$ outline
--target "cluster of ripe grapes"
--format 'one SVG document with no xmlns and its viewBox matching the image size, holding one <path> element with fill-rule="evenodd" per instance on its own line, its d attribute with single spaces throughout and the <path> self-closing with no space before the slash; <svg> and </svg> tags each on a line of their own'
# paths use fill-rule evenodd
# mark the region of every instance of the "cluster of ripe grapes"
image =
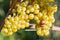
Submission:
<svg viewBox="0 0 60 40">
<path fill-rule="evenodd" d="M 55 1 L 53 0 L 39 0 L 39 2 L 38 4 L 37 0 L 35 0 L 31 5 L 29 2 L 29 1 L 18 2 L 15 6 L 12 11 L 12 14 L 11 15 L 7 15 L 9 16 L 5 19 L 5 23 L 4 26 L 1 31 L 3 34 L 10 36 L 15 32 L 21 29 L 26 29 L 24 28 L 29 27 L 29 21 L 32 20 L 33 20 L 36 25 L 36 27 L 35 25 L 37 35 L 42 36 L 46 35 L 45 36 L 49 35 L 49 30 L 54 22 L 55 21 L 54 16 L 53 14 L 55 14 L 53 13 L 57 11 L 57 5 L 55 4 L 51 5 L 53 4 L 49 4 Z M 48 1 L 48 2 L 47 3 L 47 1 Z"/>
</svg>

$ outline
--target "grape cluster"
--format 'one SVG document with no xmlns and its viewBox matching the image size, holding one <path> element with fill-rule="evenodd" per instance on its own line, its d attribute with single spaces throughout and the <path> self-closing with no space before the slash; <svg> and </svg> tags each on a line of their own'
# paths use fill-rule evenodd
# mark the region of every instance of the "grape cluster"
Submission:
<svg viewBox="0 0 60 40">
<path fill-rule="evenodd" d="M 53 6 L 48 4 L 46 1 L 46 0 L 41 1 L 43 0 L 39 1 L 39 3 L 34 3 L 30 4 L 29 1 L 19 2 L 17 3 L 12 11 L 12 14 L 8 16 L 5 20 L 5 23 L 3 29 L 0 31 L 4 34 L 10 36 L 15 32 L 18 30 L 23 29 L 27 27 L 29 27 L 29 21 L 32 20 L 33 20 L 36 25 L 35 28 L 36 26 L 36 31 L 37 35 L 42 36 L 46 35 L 46 37 L 49 33 L 49 30 L 53 23 L 54 23 L 55 19 L 54 18 L 54 14 L 53 16 L 54 12 L 58 11 L 57 10 L 57 5 L 53 5 Z M 52 2 L 53 2 L 55 1 L 49 0 L 47 1 Z M 34 1 L 36 2 L 38 0 Z"/>
<path fill-rule="evenodd" d="M 20 3 L 22 4 L 18 3 L 17 3 L 15 7 L 12 11 L 12 14 L 8 16 L 5 20 L 5 23 L 3 29 L 0 31 L 4 34 L 10 36 L 15 32 L 18 30 L 23 29 L 27 27 L 29 27 L 29 21 L 28 16 L 25 11 L 26 11 L 26 7 L 28 3 L 28 1 L 26 1 L 24 2 Z"/>
</svg>

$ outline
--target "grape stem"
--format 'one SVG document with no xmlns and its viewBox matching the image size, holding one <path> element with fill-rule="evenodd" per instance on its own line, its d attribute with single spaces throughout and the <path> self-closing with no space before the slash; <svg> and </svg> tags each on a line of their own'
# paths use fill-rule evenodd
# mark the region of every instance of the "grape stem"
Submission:
<svg viewBox="0 0 60 40">
<path fill-rule="evenodd" d="M 18 0 L 15 0 L 12 4 L 12 0 L 10 0 L 10 8 L 7 13 L 7 14 L 2 22 L 0 28 L 0 32 L 1 30 L 2 29 L 5 22 L 5 18 L 6 19 L 8 15 L 10 15 L 14 6 L 16 5 L 17 1 Z"/>
</svg>

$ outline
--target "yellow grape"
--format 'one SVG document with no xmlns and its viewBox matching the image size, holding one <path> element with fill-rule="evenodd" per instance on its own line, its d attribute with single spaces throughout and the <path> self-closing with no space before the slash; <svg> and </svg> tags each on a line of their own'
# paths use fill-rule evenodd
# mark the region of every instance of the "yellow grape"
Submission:
<svg viewBox="0 0 60 40">
<path fill-rule="evenodd" d="M 19 21 L 19 17 L 17 16 L 15 16 L 14 19 L 14 21 Z"/>
<path fill-rule="evenodd" d="M 47 36 L 50 34 L 49 31 L 46 31 L 45 34 Z"/>
<path fill-rule="evenodd" d="M 29 27 L 29 23 L 27 21 L 25 24 L 26 27 Z"/>
<path fill-rule="evenodd" d="M 45 30 L 49 30 L 51 28 L 45 25 L 43 25 L 42 29 Z"/>
<path fill-rule="evenodd" d="M 12 23 L 8 21 L 10 20 L 5 20 L 5 24 L 10 24 Z"/>
<path fill-rule="evenodd" d="M 10 29 L 9 27 L 8 32 L 13 32 L 11 27 Z"/>
<path fill-rule="evenodd" d="M 11 25 L 5 25 L 7 26 L 3 26 L 9 29 L 10 27 L 11 29 Z"/>
<path fill-rule="evenodd" d="M 21 29 L 22 25 L 21 27 L 21 24 L 18 24 L 17 27 L 18 30 Z"/>
<path fill-rule="evenodd" d="M 39 12 L 39 10 L 34 10 L 34 14 L 38 14 Z"/>
<path fill-rule="evenodd" d="M 34 16 L 34 20 L 39 20 L 38 16 Z"/>
<path fill-rule="evenodd" d="M 11 17 L 11 15 L 10 15 L 6 18 L 10 19 Z"/>
<path fill-rule="evenodd" d="M 17 12 L 20 13 L 21 13 L 22 9 L 22 7 L 20 5 L 17 9 Z"/>
<path fill-rule="evenodd" d="M 39 24 L 40 22 L 40 20 L 35 20 L 36 24 Z"/>
<path fill-rule="evenodd" d="M 26 13 L 29 14 L 30 12 L 30 10 L 26 10 Z"/>
<path fill-rule="evenodd" d="M 43 15 L 42 18 L 44 20 L 48 20 L 48 16 L 47 15 Z"/>
<path fill-rule="evenodd" d="M 55 20 L 54 17 L 50 16 L 48 20 L 49 22 L 54 23 Z"/>
<path fill-rule="evenodd" d="M 22 7 L 22 11 L 26 12 L 24 11 L 26 11 L 26 7 Z"/>
<path fill-rule="evenodd" d="M 22 20 L 21 24 L 25 24 L 26 23 L 25 20 Z"/>
<path fill-rule="evenodd" d="M 28 3 L 28 1 L 24 1 L 26 2 L 22 2 L 20 5 L 24 7 L 26 7 Z"/>
<path fill-rule="evenodd" d="M 30 12 L 34 12 L 34 8 L 32 6 L 30 9 Z"/>
<path fill-rule="evenodd" d="M 39 5 L 38 4 L 34 4 L 34 9 L 39 9 Z"/>
<path fill-rule="evenodd" d="M 8 36 L 12 36 L 13 32 L 8 32 L 7 36 L 8 34 Z"/>
<path fill-rule="evenodd" d="M 21 25 L 21 29 L 24 29 L 25 27 L 25 25 Z"/>
<path fill-rule="evenodd" d="M 8 20 L 11 22 L 14 22 L 14 17 L 12 17 Z"/>
<path fill-rule="evenodd" d="M 54 0 L 47 0 L 50 2 L 54 2 Z"/>
<path fill-rule="evenodd" d="M 6 28 L 4 28 L 0 31 L 4 34 L 7 34 L 8 33 L 8 29 Z"/>
<path fill-rule="evenodd" d="M 28 20 L 28 15 L 26 13 L 25 18 L 25 20 Z"/>
<path fill-rule="evenodd" d="M 34 14 L 29 14 L 28 18 L 31 19 L 35 18 L 34 17 Z"/>
<path fill-rule="evenodd" d="M 36 15 L 40 18 L 39 19 L 41 18 L 43 14 L 40 12 Z"/>
<path fill-rule="evenodd" d="M 52 7 L 54 12 L 58 11 L 57 10 L 57 5 L 55 5 Z"/>
</svg>

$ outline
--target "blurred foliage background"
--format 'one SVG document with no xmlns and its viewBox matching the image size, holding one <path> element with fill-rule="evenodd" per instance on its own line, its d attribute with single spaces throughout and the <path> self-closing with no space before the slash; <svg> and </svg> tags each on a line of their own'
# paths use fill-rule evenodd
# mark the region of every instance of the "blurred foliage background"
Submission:
<svg viewBox="0 0 60 40">
<path fill-rule="evenodd" d="M 40 37 L 36 35 L 35 31 L 29 31 L 19 30 L 18 32 L 14 33 L 11 37 L 5 36 L 0 33 L 0 40 L 60 40 L 60 32 L 58 31 L 56 31 L 50 30 L 50 35 L 47 37 L 43 36 L 45 37 Z M 10 0 L 0 0 L 0 25 L 5 16 L 8 11 L 9 7 L 9 4 Z M 55 0 L 58 6 L 58 11 L 54 14 L 55 16 L 56 21 L 55 21 L 54 25 L 56 26 L 60 26 L 60 0 Z"/>
</svg>

